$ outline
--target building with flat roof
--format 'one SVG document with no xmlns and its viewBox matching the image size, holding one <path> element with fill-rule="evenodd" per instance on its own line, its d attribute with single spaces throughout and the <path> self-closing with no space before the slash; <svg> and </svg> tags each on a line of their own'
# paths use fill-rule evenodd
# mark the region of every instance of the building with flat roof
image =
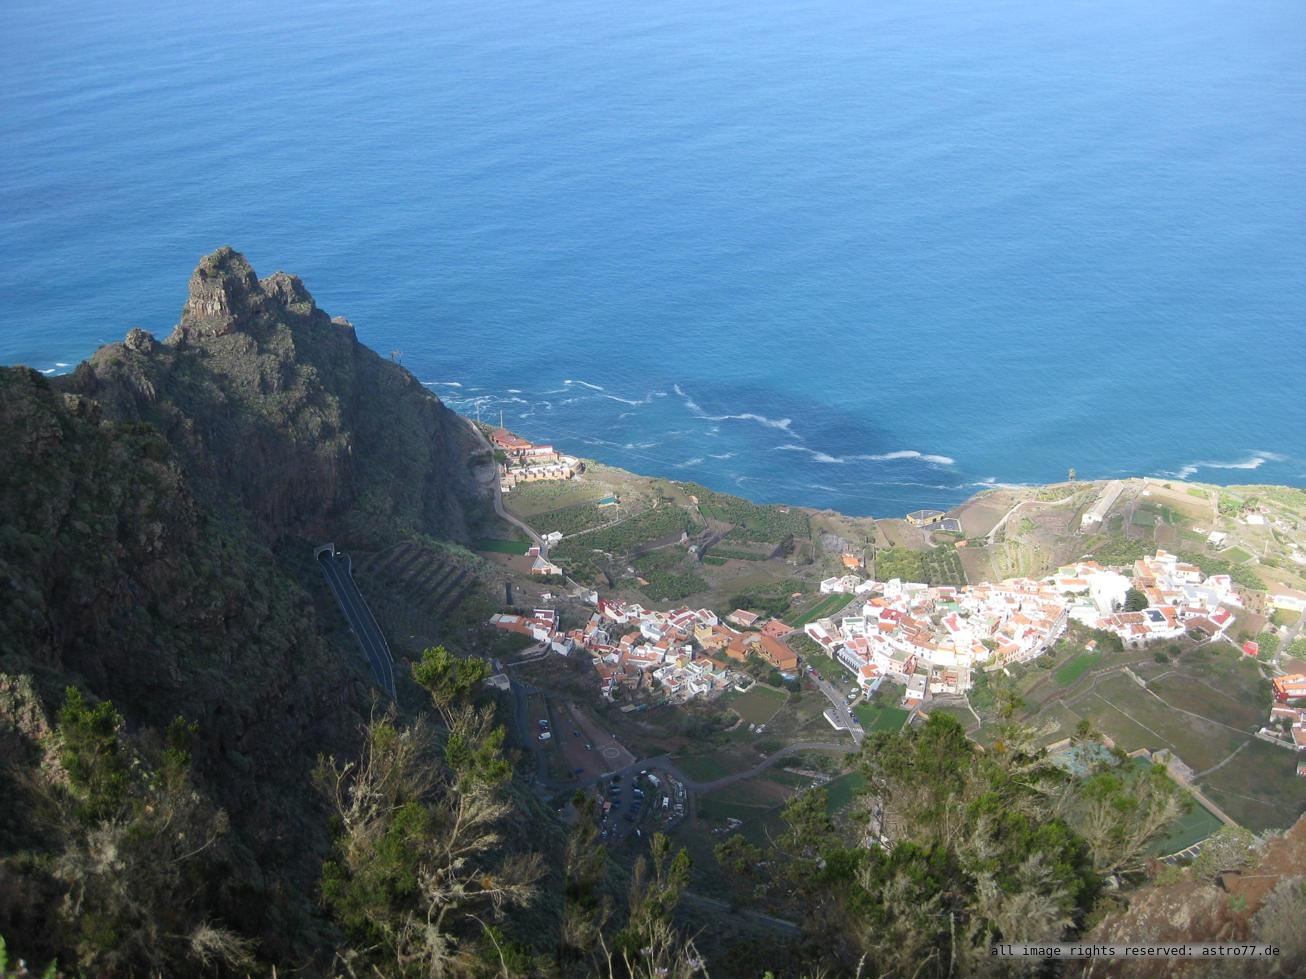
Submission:
<svg viewBox="0 0 1306 979">
<path fill-rule="evenodd" d="M 1086 530 L 1101 525 L 1107 514 L 1119 498 L 1124 488 L 1124 483 L 1118 480 L 1112 480 L 1104 488 L 1091 509 L 1083 515 L 1081 522 L 1081 528 Z"/>
<path fill-rule="evenodd" d="M 914 526 L 921 527 L 935 523 L 945 516 L 945 512 L 940 510 L 930 509 L 921 509 L 908 514 L 905 519 Z"/>
</svg>

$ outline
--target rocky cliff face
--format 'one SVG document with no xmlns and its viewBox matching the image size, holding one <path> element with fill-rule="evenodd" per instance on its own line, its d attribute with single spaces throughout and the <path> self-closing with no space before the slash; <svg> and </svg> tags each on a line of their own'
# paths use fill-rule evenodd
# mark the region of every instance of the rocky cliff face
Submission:
<svg viewBox="0 0 1306 979">
<path fill-rule="evenodd" d="M 0 603 L 0 788 L 10 803 L 0 825 L 0 891 L 7 890 L 8 856 L 42 838 L 36 795 L 11 805 L 39 783 L 33 774 L 49 754 L 41 739 L 67 684 L 115 701 L 133 737 L 150 738 L 180 714 L 200 725 L 194 765 L 203 787 L 231 816 L 233 855 L 220 915 L 283 961 L 295 959 L 312 930 L 314 887 L 328 828 L 308 778 L 319 753 L 351 754 L 372 693 L 356 650 L 331 647 L 306 587 L 313 587 L 311 561 L 293 561 L 315 539 L 387 544 L 413 532 L 457 539 L 467 532 L 468 511 L 479 505 L 468 465 L 473 441 L 465 425 L 404 370 L 359 344 L 350 324 L 322 313 L 297 278 L 280 273 L 259 282 L 243 256 L 224 248 L 199 263 L 180 322 L 164 343 L 139 329 L 98 352 L 72 375 L 52 382 L 25 368 L 0 369 Z M 32 938 L 30 904 L 26 919 L 0 900 L 0 934 Z M 26 877 L 23 893 L 44 893 Z"/>
<path fill-rule="evenodd" d="M 469 502 L 477 499 L 467 460 L 476 446 L 464 424 L 404 369 L 358 343 L 352 324 L 321 312 L 298 278 L 279 272 L 261 282 L 241 255 L 226 247 L 204 258 L 191 277 L 188 299 L 174 332 L 161 344 L 145 331 L 133 330 L 122 343 L 105 346 L 70 376 L 56 382 L 60 389 L 97 400 L 114 419 L 151 422 L 169 439 L 208 494 L 249 514 L 265 537 L 351 535 L 382 539 L 402 530 L 458 539 L 466 536 Z"/>
</svg>

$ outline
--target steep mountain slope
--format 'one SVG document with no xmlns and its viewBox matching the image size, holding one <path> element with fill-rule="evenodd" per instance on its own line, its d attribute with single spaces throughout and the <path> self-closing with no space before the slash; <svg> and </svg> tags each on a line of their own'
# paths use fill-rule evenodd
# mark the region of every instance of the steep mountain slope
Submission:
<svg viewBox="0 0 1306 979">
<path fill-rule="evenodd" d="M 241 255 L 224 248 L 199 263 L 179 325 L 163 344 L 139 329 L 99 351 L 72 375 L 52 382 L 25 368 L 0 368 L 0 579 L 7 593 L 0 611 L 0 788 L 8 801 L 0 824 L 0 891 L 26 896 L 12 905 L 0 900 L 0 933 L 33 952 L 41 951 L 41 920 L 61 895 L 33 853 L 54 842 L 35 769 L 49 749 L 43 738 L 68 684 L 115 703 L 132 737 L 150 744 L 177 714 L 199 724 L 193 762 L 200 788 L 225 810 L 232 826 L 222 853 L 228 869 L 208 903 L 220 919 L 259 939 L 265 955 L 295 961 L 312 944 L 314 884 L 327 843 L 327 821 L 309 777 L 320 752 L 352 757 L 372 693 L 356 650 L 330 646 L 304 579 L 287 559 L 321 538 L 388 544 L 415 533 L 459 539 L 483 502 L 476 496 L 471 439 L 465 425 L 405 371 L 359 344 L 350 325 L 322 314 L 298 280 L 281 273 L 259 283 Z"/>
<path fill-rule="evenodd" d="M 462 539 L 477 495 L 469 464 L 476 445 L 465 425 L 407 371 L 359 343 L 351 324 L 320 311 L 298 278 L 280 272 L 260 282 L 242 255 L 224 247 L 203 259 L 191 277 L 189 295 L 178 326 L 162 344 L 143 330 L 132 330 L 123 342 L 106 346 L 56 386 L 97 400 L 114 420 L 152 422 L 179 451 L 191 475 L 221 501 L 238 505 L 273 542 L 285 535 L 314 536 L 352 531 L 383 539 L 403 530 Z"/>
</svg>

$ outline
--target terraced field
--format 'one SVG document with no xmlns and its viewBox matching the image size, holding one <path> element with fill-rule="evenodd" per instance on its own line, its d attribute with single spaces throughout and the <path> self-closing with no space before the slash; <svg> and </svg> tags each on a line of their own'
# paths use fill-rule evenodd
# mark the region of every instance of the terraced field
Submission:
<svg viewBox="0 0 1306 979">
<path fill-rule="evenodd" d="M 443 623 L 460 605 L 477 583 L 476 574 L 439 551 L 411 542 L 405 542 L 383 551 L 359 556 L 354 563 L 355 578 L 376 614 L 380 625 L 396 651 L 413 655 L 441 638 Z"/>
</svg>

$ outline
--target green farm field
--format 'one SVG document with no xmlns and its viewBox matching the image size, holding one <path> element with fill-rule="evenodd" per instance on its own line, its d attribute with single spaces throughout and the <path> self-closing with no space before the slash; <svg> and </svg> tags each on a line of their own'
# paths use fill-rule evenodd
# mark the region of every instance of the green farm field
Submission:
<svg viewBox="0 0 1306 979">
<path fill-rule="evenodd" d="M 1055 683 L 1061 687 L 1067 687 L 1072 685 L 1082 676 L 1096 665 L 1100 658 L 1099 654 L 1093 653 L 1083 653 L 1072 658 L 1055 671 L 1054 678 Z"/>
<path fill-rule="evenodd" d="M 1224 825 L 1220 819 L 1199 803 L 1196 799 L 1192 799 L 1191 809 L 1172 825 L 1166 835 L 1153 841 L 1148 848 L 1149 853 L 1161 856 L 1177 853 L 1207 838 Z"/>
<path fill-rule="evenodd" d="M 893 707 L 876 707 L 867 703 L 863 703 L 856 706 L 852 711 L 862 725 L 867 734 L 877 731 L 895 732 L 900 730 L 910 715 L 909 711 L 901 708 Z M 967 719 L 972 720 L 967 714 Z"/>
<path fill-rule="evenodd" d="M 730 702 L 729 706 L 741 716 L 747 724 L 764 724 L 770 722 L 785 705 L 787 698 L 786 694 L 756 682 L 750 689 Z"/>
<path fill-rule="evenodd" d="M 827 596 L 818 602 L 807 611 L 789 622 L 797 629 L 817 619 L 832 615 L 846 607 L 852 601 L 853 596 L 841 593 L 835 593 Z"/>
<path fill-rule="evenodd" d="M 1256 832 L 1290 827 L 1306 809 L 1306 778 L 1295 776 L 1296 753 L 1253 738 L 1232 762 L 1197 781 L 1198 786 L 1217 805 L 1242 825 Z"/>
</svg>

